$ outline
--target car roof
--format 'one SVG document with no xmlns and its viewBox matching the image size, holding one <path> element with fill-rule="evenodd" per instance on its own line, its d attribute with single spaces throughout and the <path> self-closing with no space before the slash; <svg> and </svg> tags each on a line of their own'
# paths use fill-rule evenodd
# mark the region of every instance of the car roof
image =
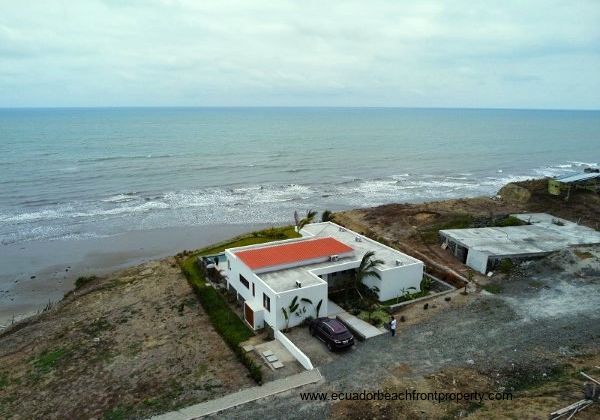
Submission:
<svg viewBox="0 0 600 420">
<path fill-rule="evenodd" d="M 347 332 L 348 330 L 345 325 L 336 319 L 326 318 L 321 318 L 320 321 L 331 329 L 333 333 L 337 334 L 340 333 Z"/>
</svg>

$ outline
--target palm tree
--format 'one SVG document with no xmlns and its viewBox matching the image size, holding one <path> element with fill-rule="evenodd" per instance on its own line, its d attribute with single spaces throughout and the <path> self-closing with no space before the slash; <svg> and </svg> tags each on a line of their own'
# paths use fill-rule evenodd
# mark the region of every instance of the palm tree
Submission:
<svg viewBox="0 0 600 420">
<path fill-rule="evenodd" d="M 360 292 L 359 288 L 367 286 L 363 284 L 363 279 L 370 276 L 381 279 L 380 273 L 375 268 L 384 264 L 384 261 L 379 259 L 372 259 L 376 252 L 372 251 L 369 251 L 362 256 L 361 262 L 356 272 L 354 280 L 354 287 L 361 299 L 364 297 Z"/>
<path fill-rule="evenodd" d="M 305 217 L 301 218 L 300 217 L 297 211 L 294 212 L 294 217 L 295 221 L 296 229 L 298 232 L 306 225 L 312 222 L 317 214 L 317 212 L 312 210 L 308 210 Z"/>
<path fill-rule="evenodd" d="M 329 209 L 328 211 L 327 209 L 322 212 L 321 219 L 322 222 L 328 222 L 333 220 L 333 214 Z"/>
</svg>

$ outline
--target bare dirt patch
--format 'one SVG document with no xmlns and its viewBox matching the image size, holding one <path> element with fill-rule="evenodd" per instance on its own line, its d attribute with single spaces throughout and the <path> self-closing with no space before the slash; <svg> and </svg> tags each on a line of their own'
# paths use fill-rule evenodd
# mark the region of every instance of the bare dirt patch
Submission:
<svg viewBox="0 0 600 420">
<path fill-rule="evenodd" d="M 172 258 L 127 269 L 104 278 L 93 279 L 68 296 L 53 309 L 18 325 L 0 336 L 0 418 L 139 418 L 221 396 L 255 384 L 247 375 L 247 371 L 215 331 Z"/>
<path fill-rule="evenodd" d="M 552 196 L 547 191 L 547 179 L 525 181 L 505 186 L 496 197 L 480 197 L 439 201 L 417 204 L 392 204 L 369 208 L 351 210 L 334 214 L 336 222 L 374 238 L 386 241 L 402 251 L 424 260 L 426 264 L 430 261 L 447 266 L 466 277 L 468 272 L 467 268 L 446 251 L 440 248 L 437 240 L 438 230 L 443 229 L 486 226 L 496 224 L 511 213 L 530 212 L 544 212 L 597 229 L 600 228 L 600 195 L 585 191 L 576 191 L 566 203 L 563 197 Z M 529 194 L 521 194 L 515 199 L 514 189 L 526 190 Z"/>
<path fill-rule="evenodd" d="M 428 418 L 462 418 L 481 419 L 500 418 L 539 419 L 546 418 L 550 412 L 566 406 L 583 398 L 583 384 L 586 379 L 579 375 L 580 370 L 599 375 L 600 369 L 594 367 L 600 362 L 600 356 L 592 354 L 584 357 L 565 358 L 563 367 L 554 373 L 550 372 L 535 382 L 524 384 L 523 388 L 516 391 L 510 391 L 512 398 L 503 400 L 499 398 L 502 393 L 506 393 L 506 379 L 514 379 L 510 376 L 499 378 L 495 375 L 468 368 L 449 368 L 424 377 L 411 377 L 403 370 L 385 382 L 381 389 L 384 392 L 403 394 L 416 389 L 419 393 L 492 393 L 496 399 L 492 400 L 486 397 L 483 401 L 407 401 L 403 400 L 383 401 L 343 401 L 333 404 L 328 418 L 385 419 Z M 596 419 L 600 414 L 600 405 L 596 404 L 577 414 L 577 419 L 588 420 Z"/>
</svg>

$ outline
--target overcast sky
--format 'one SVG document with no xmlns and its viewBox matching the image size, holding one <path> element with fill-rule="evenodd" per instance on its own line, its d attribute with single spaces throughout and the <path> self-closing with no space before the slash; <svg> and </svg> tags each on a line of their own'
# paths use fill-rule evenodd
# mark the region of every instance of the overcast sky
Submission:
<svg viewBox="0 0 600 420">
<path fill-rule="evenodd" d="M 31 106 L 311 106 L 499 107 L 522 108 L 600 109 L 600 0 L 484 1 L 468 0 L 404 1 L 365 0 L 361 1 L 205 0 L 0 0 L 0 107 Z"/>
</svg>

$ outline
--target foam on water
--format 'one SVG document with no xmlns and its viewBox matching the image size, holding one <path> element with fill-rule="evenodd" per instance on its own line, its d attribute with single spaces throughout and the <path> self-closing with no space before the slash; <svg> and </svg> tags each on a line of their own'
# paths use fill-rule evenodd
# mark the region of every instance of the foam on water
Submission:
<svg viewBox="0 0 600 420">
<path fill-rule="evenodd" d="M 299 109 L 220 109 L 155 110 L 113 109 L 109 110 L 46 110 L 0 111 L 0 124 L 4 130 L 0 139 L 0 240 L 4 243 L 48 239 L 105 236 L 129 230 L 217 223 L 291 223 L 294 210 L 336 210 L 398 202 L 412 202 L 495 194 L 505 183 L 543 176 L 554 176 L 598 166 L 598 114 L 547 113 L 543 111 Z M 73 125 L 73 118 L 81 118 L 85 123 Z"/>
</svg>

